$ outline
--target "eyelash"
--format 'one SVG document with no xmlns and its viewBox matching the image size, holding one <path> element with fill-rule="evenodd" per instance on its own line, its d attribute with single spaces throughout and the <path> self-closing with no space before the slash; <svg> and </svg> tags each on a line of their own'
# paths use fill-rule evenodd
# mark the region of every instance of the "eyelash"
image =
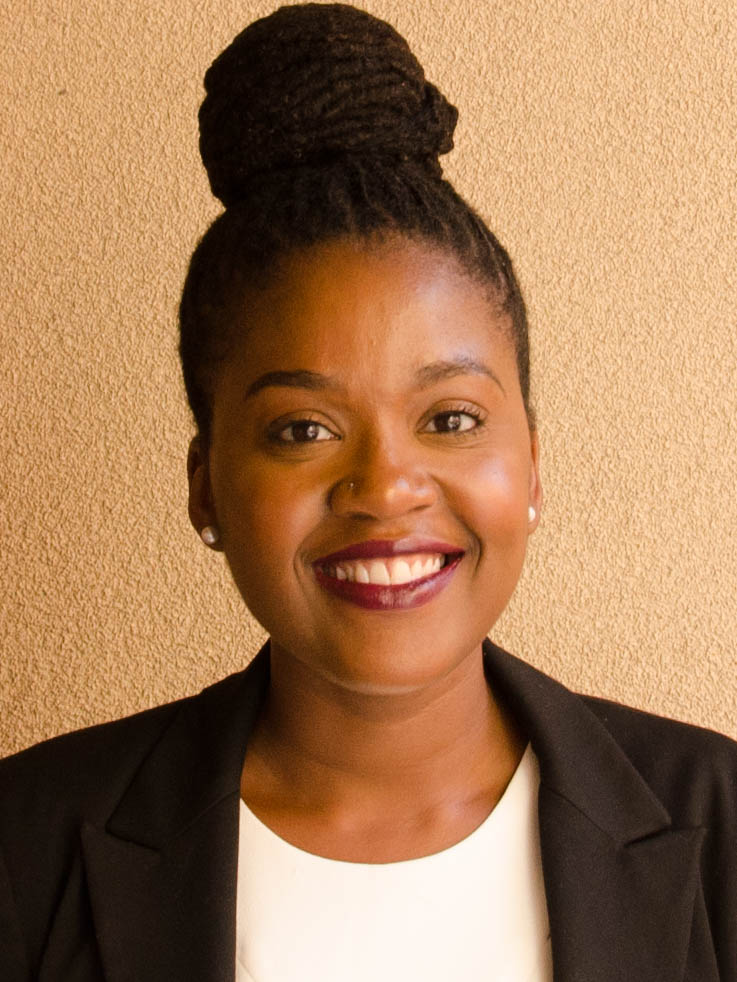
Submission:
<svg viewBox="0 0 737 982">
<path fill-rule="evenodd" d="M 477 407 L 469 405 L 465 405 L 451 408 L 434 413 L 427 423 L 433 422 L 439 418 L 446 418 L 454 416 L 465 416 L 474 420 L 474 425 L 466 429 L 430 430 L 425 429 L 425 432 L 437 433 L 444 435 L 449 435 L 464 436 L 469 435 L 484 425 L 484 417 L 481 411 Z"/>
<path fill-rule="evenodd" d="M 340 439 L 328 426 L 316 419 L 306 416 L 285 422 L 282 420 L 273 425 L 269 431 L 269 438 L 271 442 L 283 445 L 300 446 Z M 427 432 L 445 436 L 450 435 L 461 438 L 469 436 L 484 425 L 484 415 L 477 407 L 470 405 L 462 405 L 437 412 L 433 414 L 422 428 L 420 432 Z M 327 432 L 331 436 L 320 439 L 304 440 L 286 438 L 284 434 L 289 430 L 300 426 L 305 427 L 314 426 Z M 474 421 L 474 425 L 463 429 L 427 429 L 429 424 L 441 418 L 447 419 L 454 416 L 467 417 Z"/>
<path fill-rule="evenodd" d="M 279 444 L 298 445 L 303 445 L 321 442 L 326 442 L 329 440 L 340 439 L 326 425 L 318 420 L 308 417 L 302 417 L 285 422 L 281 421 L 270 428 L 269 437 L 271 441 Z M 320 428 L 331 434 L 330 437 L 319 440 L 301 440 L 285 438 L 283 434 L 291 428 L 299 427 L 300 426 L 308 427 L 312 426 Z"/>
</svg>

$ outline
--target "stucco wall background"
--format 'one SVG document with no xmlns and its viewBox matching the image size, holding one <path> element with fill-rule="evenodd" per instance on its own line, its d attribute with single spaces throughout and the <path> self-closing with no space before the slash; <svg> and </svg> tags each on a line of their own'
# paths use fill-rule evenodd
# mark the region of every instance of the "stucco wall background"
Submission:
<svg viewBox="0 0 737 982">
<path fill-rule="evenodd" d="M 531 313 L 535 399 L 539 416 L 546 501 L 521 584 L 493 637 L 574 687 L 737 734 L 737 535 L 737 290 L 735 281 L 737 36 L 733 1 L 692 3 L 688 0 L 497 0 L 363 0 L 364 7 L 394 23 L 462 114 L 446 172 L 487 218 L 515 259 Z M 260 0 L 169 1 L 3 0 L 0 39 L 3 71 L 0 268 L 2 430 L 0 752 L 188 693 L 243 665 L 262 639 L 233 588 L 222 558 L 203 548 L 187 521 L 185 457 L 191 430 L 176 359 L 176 306 L 188 256 L 217 209 L 198 158 L 196 114 L 208 63 L 246 23 L 276 6 Z"/>
</svg>

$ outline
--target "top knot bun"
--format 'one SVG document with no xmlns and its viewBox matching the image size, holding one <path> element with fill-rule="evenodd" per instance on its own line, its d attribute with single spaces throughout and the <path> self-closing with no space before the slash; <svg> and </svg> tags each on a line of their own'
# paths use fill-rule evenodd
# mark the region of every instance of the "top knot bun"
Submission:
<svg viewBox="0 0 737 982">
<path fill-rule="evenodd" d="M 321 166 L 348 154 L 421 162 L 440 178 L 442 172 L 437 157 L 452 150 L 457 111 L 434 86 L 425 81 L 424 71 L 404 40 L 389 24 L 346 4 L 309 4 L 283 7 L 250 25 L 218 56 L 205 75 L 206 97 L 200 109 L 200 150 L 213 192 L 227 207 L 242 199 L 253 176 L 276 169 L 304 165 Z"/>
</svg>

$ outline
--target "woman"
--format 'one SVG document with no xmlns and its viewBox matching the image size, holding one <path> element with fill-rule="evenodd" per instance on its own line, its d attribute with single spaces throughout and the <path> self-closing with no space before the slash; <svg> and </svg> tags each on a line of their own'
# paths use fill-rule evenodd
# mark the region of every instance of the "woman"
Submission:
<svg viewBox="0 0 737 982">
<path fill-rule="evenodd" d="M 201 148 L 213 190 L 227 207 L 194 251 L 181 303 L 181 352 L 185 383 L 198 431 L 189 451 L 190 517 L 206 546 L 223 551 L 245 603 L 271 637 L 249 668 L 187 700 L 48 742 L 4 761 L 0 770 L 0 966 L 3 980 L 54 979 L 386 979 L 737 980 L 737 749 L 727 738 L 594 699 L 578 697 L 484 639 L 513 593 L 541 506 L 537 434 L 530 400 L 526 313 L 511 261 L 481 220 L 443 179 L 437 157 L 451 148 L 456 112 L 430 83 L 403 41 L 389 26 L 349 6 L 286 7 L 245 30 L 209 69 L 201 115 Z"/>
</svg>

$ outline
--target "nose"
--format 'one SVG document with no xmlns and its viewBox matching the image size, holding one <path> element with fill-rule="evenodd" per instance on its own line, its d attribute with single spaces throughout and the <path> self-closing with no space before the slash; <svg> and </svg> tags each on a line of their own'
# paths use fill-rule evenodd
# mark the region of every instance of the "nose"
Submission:
<svg viewBox="0 0 737 982">
<path fill-rule="evenodd" d="M 396 450 L 379 443 L 370 448 L 364 447 L 352 462 L 346 473 L 332 487 L 330 494 L 330 506 L 334 514 L 343 517 L 371 518 L 377 520 L 396 518 L 413 511 L 429 507 L 436 499 L 436 486 L 428 472 L 409 454 L 399 455 Z"/>
</svg>

